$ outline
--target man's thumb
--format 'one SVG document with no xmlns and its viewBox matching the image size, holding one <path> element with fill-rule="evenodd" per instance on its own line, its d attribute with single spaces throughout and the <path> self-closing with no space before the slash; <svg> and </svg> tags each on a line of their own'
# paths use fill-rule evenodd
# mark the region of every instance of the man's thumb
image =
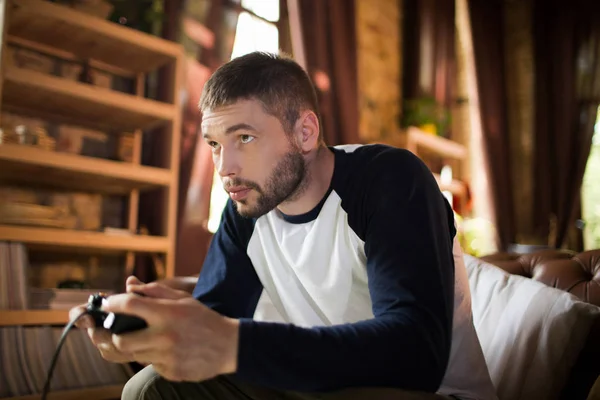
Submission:
<svg viewBox="0 0 600 400">
<path fill-rule="evenodd" d="M 158 282 L 152 282 L 152 283 L 137 285 L 131 285 L 129 292 L 134 292 L 149 297 L 155 298 L 177 300 L 183 298 L 189 297 L 189 293 L 171 288 L 165 285 Z"/>
<path fill-rule="evenodd" d="M 144 285 L 142 284 L 144 283 L 137 278 L 138 277 L 133 276 L 129 276 L 126 280 L 126 290 L 127 292 L 131 292 L 133 291 L 129 288 L 132 286 Z"/>
</svg>

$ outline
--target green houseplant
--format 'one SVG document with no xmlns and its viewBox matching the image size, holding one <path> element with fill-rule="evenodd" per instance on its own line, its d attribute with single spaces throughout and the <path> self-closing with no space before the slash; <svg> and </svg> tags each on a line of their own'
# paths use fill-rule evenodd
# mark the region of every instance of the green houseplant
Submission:
<svg viewBox="0 0 600 400">
<path fill-rule="evenodd" d="M 436 135 L 446 137 L 450 126 L 451 119 L 449 110 L 445 107 L 441 105 L 432 97 L 425 96 L 411 99 L 406 99 L 404 102 L 402 118 L 400 123 L 402 127 L 416 126 L 426 131 Z"/>
</svg>

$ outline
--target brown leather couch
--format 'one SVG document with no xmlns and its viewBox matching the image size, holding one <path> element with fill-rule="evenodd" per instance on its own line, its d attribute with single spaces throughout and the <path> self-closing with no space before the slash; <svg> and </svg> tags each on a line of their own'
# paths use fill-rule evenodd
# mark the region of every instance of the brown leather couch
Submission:
<svg viewBox="0 0 600 400">
<path fill-rule="evenodd" d="M 600 306 L 600 249 L 577 253 L 561 250 L 544 250 L 529 254 L 498 253 L 481 257 L 482 260 L 495 265 L 510 273 L 533 279 L 548 285 L 571 293 L 586 302 Z M 570 377 L 561 394 L 561 399 L 568 400 L 588 399 L 593 400 L 600 399 L 600 395 L 597 391 L 600 387 L 600 318 L 597 318 L 591 330 L 586 343 L 580 354 L 576 363 L 571 370 Z M 592 393 L 592 387 L 597 380 L 597 382 Z"/>
</svg>

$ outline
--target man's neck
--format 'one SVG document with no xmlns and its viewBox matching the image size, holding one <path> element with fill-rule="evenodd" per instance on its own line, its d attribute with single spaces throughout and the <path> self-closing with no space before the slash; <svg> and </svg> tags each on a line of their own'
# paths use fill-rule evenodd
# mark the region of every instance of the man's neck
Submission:
<svg viewBox="0 0 600 400">
<path fill-rule="evenodd" d="M 291 201 L 285 202 L 281 204 L 277 207 L 281 212 L 287 215 L 300 215 L 310 211 L 319 204 L 329 189 L 333 175 L 335 159 L 334 153 L 327 146 L 323 146 L 317 149 L 313 159 L 308 161 L 305 186 L 300 196 Z"/>
</svg>

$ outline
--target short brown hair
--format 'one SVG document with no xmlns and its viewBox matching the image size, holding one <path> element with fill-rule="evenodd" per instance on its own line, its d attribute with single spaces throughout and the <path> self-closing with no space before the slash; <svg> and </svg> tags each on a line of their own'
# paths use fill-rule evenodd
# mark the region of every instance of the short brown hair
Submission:
<svg viewBox="0 0 600 400">
<path fill-rule="evenodd" d="M 254 52 L 236 58 L 228 62 L 217 69 L 204 86 L 199 105 L 201 112 L 232 104 L 239 100 L 246 99 L 256 99 L 260 101 L 267 113 L 278 118 L 282 124 L 285 131 L 290 134 L 301 112 L 308 109 L 314 112 L 320 120 L 315 89 L 309 77 L 299 64 L 287 56 L 261 52 Z"/>
</svg>

